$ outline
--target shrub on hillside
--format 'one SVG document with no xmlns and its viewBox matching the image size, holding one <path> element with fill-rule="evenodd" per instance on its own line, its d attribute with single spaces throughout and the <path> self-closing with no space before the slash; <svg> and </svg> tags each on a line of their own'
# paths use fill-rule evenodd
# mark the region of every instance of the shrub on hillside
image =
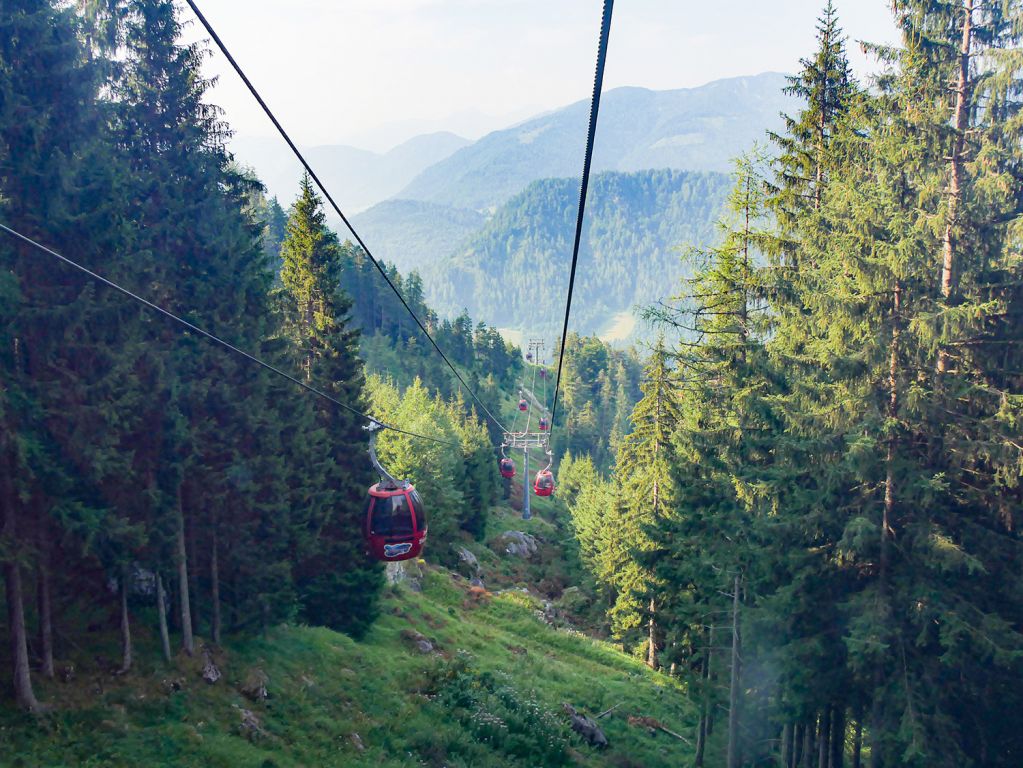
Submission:
<svg viewBox="0 0 1023 768">
<path fill-rule="evenodd" d="M 512 677 L 502 672 L 481 672 L 473 667 L 474 658 L 462 650 L 456 657 L 439 668 L 434 679 L 435 704 L 444 708 L 468 730 L 476 741 L 506 756 L 520 760 L 530 765 L 560 766 L 569 762 L 569 742 L 565 725 L 557 715 L 542 704 L 532 691 L 523 693 L 515 684 Z"/>
</svg>

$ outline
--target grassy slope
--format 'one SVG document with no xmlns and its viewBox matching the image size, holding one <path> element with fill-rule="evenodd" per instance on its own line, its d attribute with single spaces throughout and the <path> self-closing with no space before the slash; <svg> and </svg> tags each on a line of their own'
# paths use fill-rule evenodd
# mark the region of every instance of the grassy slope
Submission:
<svg viewBox="0 0 1023 768">
<path fill-rule="evenodd" d="M 520 473 L 512 482 L 510 499 L 492 510 L 483 543 L 463 542 L 478 556 L 488 588 L 509 590 L 478 602 L 469 595 L 467 582 L 440 569 L 425 568 L 422 594 L 404 588 L 391 590 L 383 601 L 382 616 L 362 642 L 322 628 L 277 626 L 265 637 L 232 640 L 216 655 L 225 678 L 211 687 L 199 678 L 201 661 L 180 656 L 169 666 L 151 652 L 159 643 L 145 628 L 149 615 L 135 617 L 137 665 L 132 675 L 115 676 L 107 670 L 119 652 L 115 632 L 100 632 L 91 647 L 78 649 L 74 682 L 41 683 L 37 692 L 53 708 L 37 720 L 10 709 L 6 697 L 0 705 L 0 768 L 23 766 L 210 766 L 266 768 L 308 766 L 540 766 L 540 760 L 518 760 L 477 742 L 455 714 L 431 700 L 432 681 L 461 649 L 472 654 L 476 671 L 509 673 L 524 698 L 532 692 L 570 734 L 561 706 L 564 701 L 591 715 L 619 705 L 600 722 L 612 746 L 599 753 L 572 736 L 573 762 L 578 765 L 656 768 L 688 763 L 692 749 L 681 741 L 627 724 L 629 715 L 653 717 L 675 732 L 691 733 L 694 710 L 677 684 L 610 646 L 575 633 L 552 629 L 538 619 L 539 601 L 515 589 L 525 586 L 555 599 L 563 586 L 578 583 L 581 570 L 570 534 L 549 521 L 566 518 L 561 499 L 532 497 L 534 519 L 521 520 L 521 454 L 514 454 Z M 537 536 L 542 551 L 529 561 L 502 555 L 501 532 L 520 530 Z M 239 691 L 258 668 L 268 675 L 269 701 L 252 702 Z M 401 635 L 411 629 L 433 640 L 440 653 L 421 655 Z M 252 737 L 241 729 L 242 709 L 254 712 L 265 735 Z M 507 424 L 515 424 L 517 396 L 508 395 L 500 405 Z M 541 457 L 534 454 L 531 475 Z"/>
<path fill-rule="evenodd" d="M 0 764 L 7 766 L 298 766 L 527 765 L 475 742 L 456 717 L 428 697 L 431 675 L 461 648 L 472 653 L 476 669 L 511 673 L 515 687 L 527 695 L 530 690 L 569 727 L 559 708 L 564 700 L 590 713 L 621 705 L 601 721 L 612 747 L 599 753 L 573 738 L 574 759 L 579 765 L 656 766 L 681 765 L 690 753 L 688 745 L 662 734 L 655 737 L 627 723 L 627 715 L 651 715 L 676 732 L 692 724 L 693 712 L 675 684 L 608 646 L 576 634 L 556 631 L 541 623 L 525 595 L 513 592 L 478 601 L 469 596 L 464 582 L 439 569 L 425 571 L 423 593 L 397 589 L 385 600 L 383 617 L 363 642 L 323 629 L 279 626 L 264 637 L 229 644 L 220 658 L 224 679 L 211 687 L 200 680 L 196 660 L 181 659 L 171 669 L 152 659 L 143 659 L 137 673 L 122 678 L 107 674 L 81 674 L 73 684 L 54 683 L 42 690 L 47 701 L 59 704 L 38 723 L 9 709 L 0 709 Z M 238 689 L 257 666 L 269 676 L 270 700 L 253 704 Z M 412 628 L 435 641 L 441 654 L 421 654 L 401 634 Z M 242 708 L 254 711 L 267 735 L 251 739 L 241 731 Z M 181 679 L 182 689 L 173 693 L 165 681 Z"/>
</svg>

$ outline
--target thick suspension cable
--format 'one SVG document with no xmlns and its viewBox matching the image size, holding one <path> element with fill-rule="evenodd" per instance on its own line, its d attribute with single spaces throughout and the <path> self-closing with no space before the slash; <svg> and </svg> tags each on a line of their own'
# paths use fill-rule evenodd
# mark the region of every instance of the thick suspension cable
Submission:
<svg viewBox="0 0 1023 768">
<path fill-rule="evenodd" d="M 533 406 L 536 401 L 535 392 L 536 366 L 532 364 L 532 374 L 530 387 L 528 391 L 529 394 L 528 405 L 526 416 L 526 427 L 525 432 L 528 434 L 532 415 Z"/>
<path fill-rule="evenodd" d="M 583 227 L 585 206 L 588 188 L 594 140 L 598 115 L 613 7 L 613 0 L 604 0 L 603 12 L 594 83 L 590 112 L 583 170 L 571 266 L 565 313 L 551 416 L 549 433 L 553 432 L 559 396 L 561 380 L 577 265 Z"/>
<path fill-rule="evenodd" d="M 395 295 L 464 389 L 481 408 L 490 420 L 503 431 L 508 431 L 475 393 L 442 350 L 390 278 L 381 264 L 372 254 L 370 250 L 306 159 L 232 55 L 212 26 L 200 10 L 194 0 L 185 0 L 200 22 L 279 133 L 332 208 L 342 221 Z"/>
<path fill-rule="evenodd" d="M 394 427 L 347 404 L 336 399 L 327 393 L 306 383 L 282 370 L 239 348 L 227 341 L 160 306 L 138 295 L 117 283 L 97 273 L 0 222 L 0 229 L 13 237 L 42 251 L 100 283 L 120 293 L 191 331 L 200 335 L 235 354 L 280 376 L 309 392 L 330 402 L 341 409 L 377 424 L 386 429 L 412 437 L 450 446 L 457 446 L 458 444 Z"/>
<path fill-rule="evenodd" d="M 547 410 L 547 406 L 548 402 L 547 397 L 547 380 L 549 376 L 549 372 L 547 367 L 545 359 L 542 365 L 543 374 L 542 376 L 543 382 L 543 409 L 546 414 Z M 551 424 L 547 426 L 549 431 Z"/>
</svg>

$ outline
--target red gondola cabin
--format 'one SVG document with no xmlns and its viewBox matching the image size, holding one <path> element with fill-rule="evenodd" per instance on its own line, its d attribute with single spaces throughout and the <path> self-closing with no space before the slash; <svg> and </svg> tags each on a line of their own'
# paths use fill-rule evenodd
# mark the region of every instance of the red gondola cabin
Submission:
<svg viewBox="0 0 1023 768">
<path fill-rule="evenodd" d="M 396 487 L 390 484 L 376 483 L 369 490 L 369 498 L 364 525 L 364 532 L 370 556 L 385 562 L 413 559 L 420 554 L 427 535 L 427 522 L 424 505 L 414 486 Z"/>
<path fill-rule="evenodd" d="M 518 407 L 521 412 L 526 412 L 528 409 L 528 403 L 524 398 L 519 401 Z"/>
<path fill-rule="evenodd" d="M 551 496 L 554 490 L 554 480 L 553 475 L 550 471 L 545 469 L 537 473 L 534 485 L 534 491 L 537 496 Z"/>
<path fill-rule="evenodd" d="M 508 458 L 503 458 L 500 462 L 500 473 L 503 478 L 513 478 L 516 474 L 516 467 L 514 461 Z"/>
<path fill-rule="evenodd" d="M 544 417 L 539 418 L 539 431 L 547 431 L 549 428 L 549 420 Z"/>
</svg>

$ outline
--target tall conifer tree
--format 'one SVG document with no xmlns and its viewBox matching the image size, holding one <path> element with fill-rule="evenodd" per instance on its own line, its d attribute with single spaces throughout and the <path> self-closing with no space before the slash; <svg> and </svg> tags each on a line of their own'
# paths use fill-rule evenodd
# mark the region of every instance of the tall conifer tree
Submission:
<svg viewBox="0 0 1023 768">
<path fill-rule="evenodd" d="M 324 402 L 318 406 L 318 420 L 332 465 L 321 481 L 329 484 L 322 497 L 326 505 L 314 514 L 315 533 L 297 567 L 298 588 L 307 620 L 356 632 L 365 631 L 375 614 L 375 597 L 380 588 L 380 569 L 370 564 L 362 552 L 359 536 L 366 487 L 373 481 L 367 455 L 367 435 L 357 416 Z M 291 211 L 281 249 L 281 294 L 286 331 L 291 339 L 308 382 L 326 391 L 338 400 L 365 411 L 363 368 L 357 356 L 358 331 L 352 327 L 351 302 L 339 283 L 342 273 L 342 252 L 335 236 L 326 226 L 321 201 L 314 191 L 308 175 L 302 177 L 300 194 Z"/>
</svg>

